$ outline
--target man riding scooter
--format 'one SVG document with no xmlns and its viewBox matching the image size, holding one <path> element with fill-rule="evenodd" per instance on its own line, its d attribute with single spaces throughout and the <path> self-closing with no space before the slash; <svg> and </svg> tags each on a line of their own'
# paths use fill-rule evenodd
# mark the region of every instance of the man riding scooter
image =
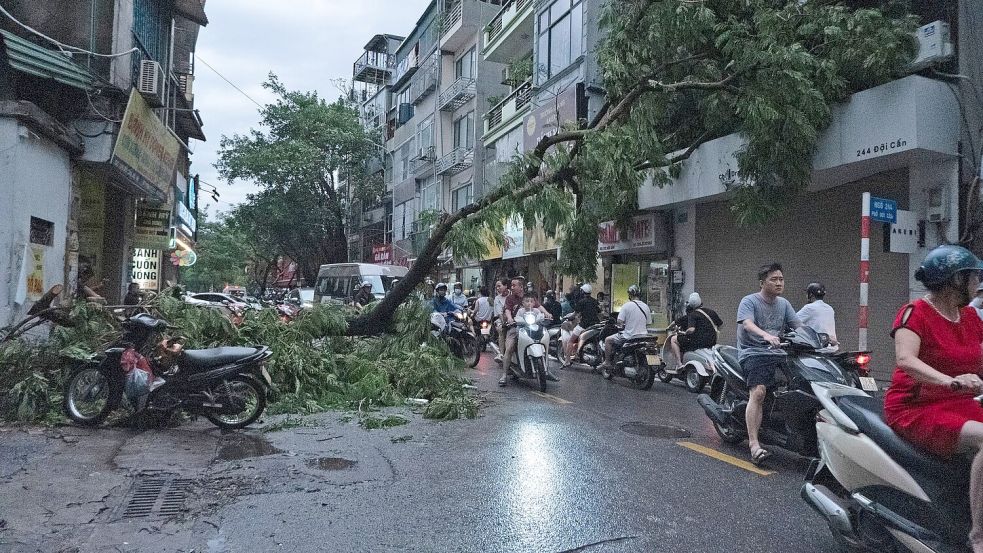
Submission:
<svg viewBox="0 0 983 553">
<path fill-rule="evenodd" d="M 574 311 L 579 318 L 579 322 L 572 330 L 570 339 L 567 344 L 563 362 L 564 367 L 569 366 L 572 358 L 576 352 L 577 342 L 584 330 L 592 326 L 600 323 L 600 307 L 596 299 L 591 297 L 592 289 L 591 285 L 585 283 L 580 288 L 577 298 L 574 299 L 573 306 Z"/>
<path fill-rule="evenodd" d="M 686 314 L 675 321 L 680 332 L 670 338 L 670 345 L 677 361 L 682 362 L 684 353 L 704 348 L 710 348 L 716 345 L 719 329 L 723 325 L 723 321 L 715 311 L 703 305 L 702 299 L 698 293 L 694 292 L 689 297 L 685 308 Z"/>
<path fill-rule="evenodd" d="M 506 299 L 504 313 L 505 326 L 508 330 L 505 341 L 502 363 L 503 371 L 498 383 L 502 387 L 507 385 L 508 376 L 517 345 L 517 332 L 514 326 L 516 313 L 522 306 L 522 302 L 525 295 L 525 279 L 519 275 L 511 279 L 511 293 Z M 551 315 L 533 297 L 532 302 L 532 308 L 541 312 L 547 319 L 551 319 Z M 556 377 L 547 369 L 548 380 L 559 381 Z"/>
<path fill-rule="evenodd" d="M 617 320 L 624 325 L 624 330 L 607 337 L 605 341 L 605 359 L 600 368 L 605 371 L 611 371 L 613 367 L 613 360 L 616 349 L 621 347 L 629 338 L 648 335 L 647 327 L 652 317 L 650 308 L 639 300 L 641 293 L 640 288 L 636 285 L 631 285 L 628 289 L 629 302 L 624 304 L 618 314 Z"/>
</svg>

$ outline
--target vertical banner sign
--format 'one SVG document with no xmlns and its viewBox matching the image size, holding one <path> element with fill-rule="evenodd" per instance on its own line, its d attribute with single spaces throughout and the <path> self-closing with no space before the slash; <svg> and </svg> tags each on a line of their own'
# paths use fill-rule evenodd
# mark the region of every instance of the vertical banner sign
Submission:
<svg viewBox="0 0 983 553">
<path fill-rule="evenodd" d="M 131 281 L 138 284 L 141 290 L 146 290 L 157 291 L 159 286 L 160 264 L 160 250 L 152 249 L 138 248 L 134 250 L 133 260 L 133 267 L 131 277 Z"/>
<path fill-rule="evenodd" d="M 31 246 L 30 250 L 29 267 L 29 271 L 27 277 L 27 300 L 32 301 L 37 301 L 44 295 L 44 248 L 40 246 Z"/>
<path fill-rule="evenodd" d="M 869 312 L 868 308 L 870 267 L 869 257 L 870 253 L 870 227 L 871 197 L 870 193 L 864 192 L 862 197 L 861 238 L 860 265 L 860 299 L 858 329 L 858 349 L 862 351 L 867 350 Z"/>
</svg>

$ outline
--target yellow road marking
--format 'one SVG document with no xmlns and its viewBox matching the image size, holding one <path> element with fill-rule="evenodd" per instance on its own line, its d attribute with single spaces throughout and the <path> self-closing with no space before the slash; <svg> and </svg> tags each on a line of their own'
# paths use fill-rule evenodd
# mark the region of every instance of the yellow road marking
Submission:
<svg viewBox="0 0 983 553">
<path fill-rule="evenodd" d="M 536 391 L 531 392 L 536 395 L 561 405 L 572 404 L 573 402 L 548 394 Z"/>
<path fill-rule="evenodd" d="M 678 445 L 721 461 L 761 476 L 770 476 L 776 472 L 762 469 L 756 466 L 751 463 L 713 449 L 690 442 L 681 441 L 676 443 Z"/>
</svg>

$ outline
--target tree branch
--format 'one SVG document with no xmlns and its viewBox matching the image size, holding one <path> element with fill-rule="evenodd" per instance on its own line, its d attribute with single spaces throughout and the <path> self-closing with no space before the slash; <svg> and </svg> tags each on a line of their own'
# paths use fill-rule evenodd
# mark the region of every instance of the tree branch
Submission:
<svg viewBox="0 0 983 553">
<path fill-rule="evenodd" d="M 640 171 L 661 167 L 669 166 L 687 159 L 694 153 L 697 148 L 709 140 L 710 132 L 706 129 L 695 141 L 682 152 L 672 157 L 667 157 L 665 163 L 656 165 L 648 161 L 640 162 L 633 165 L 633 170 Z"/>
</svg>

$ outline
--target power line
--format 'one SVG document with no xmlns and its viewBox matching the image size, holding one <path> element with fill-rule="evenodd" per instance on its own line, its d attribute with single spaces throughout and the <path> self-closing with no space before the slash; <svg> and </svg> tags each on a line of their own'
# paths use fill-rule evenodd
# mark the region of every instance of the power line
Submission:
<svg viewBox="0 0 983 553">
<path fill-rule="evenodd" d="M 195 56 L 197 60 L 203 63 L 212 71 L 227 83 L 262 110 L 265 107 L 251 97 L 239 87 L 233 83 L 202 58 L 196 52 Z"/>
<path fill-rule="evenodd" d="M 62 43 L 42 33 L 18 20 L 0 4 L 0 12 L 16 24 L 29 32 L 38 36 L 50 42 L 59 47 L 62 51 L 69 50 L 97 57 L 110 58 L 115 58 L 125 56 L 140 51 L 135 47 L 125 52 L 109 54 L 102 54 L 94 52 Z"/>
</svg>

